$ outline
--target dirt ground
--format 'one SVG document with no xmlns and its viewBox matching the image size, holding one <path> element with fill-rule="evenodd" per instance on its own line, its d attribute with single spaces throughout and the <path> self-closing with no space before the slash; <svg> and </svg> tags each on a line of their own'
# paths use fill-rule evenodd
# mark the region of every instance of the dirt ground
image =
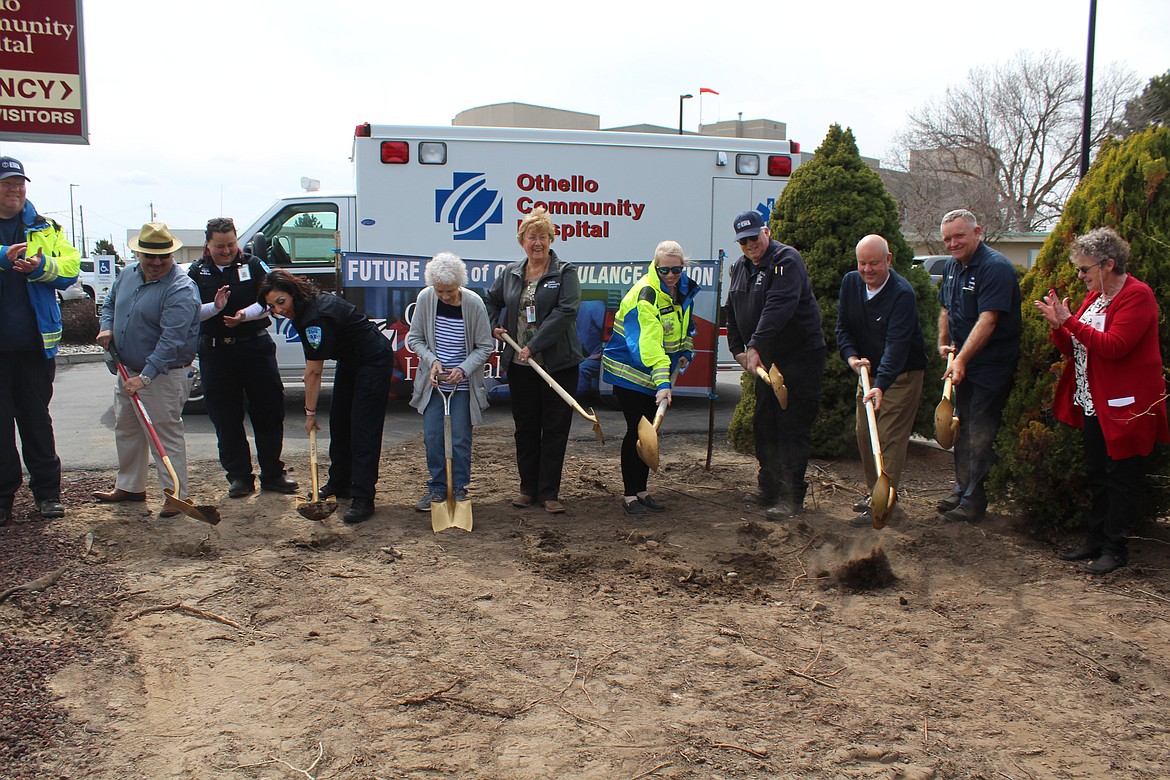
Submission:
<svg viewBox="0 0 1170 780">
<path fill-rule="evenodd" d="M 0 589 L 64 569 L 42 592 L 16 592 L 0 605 L 0 778 L 119 778 L 510 778 L 1165 778 L 1170 771 L 1170 527 L 1163 521 L 1139 526 L 1129 569 L 1094 579 L 1052 555 L 1061 540 L 1034 540 L 1009 516 L 995 513 L 979 525 L 942 523 L 933 504 L 949 488 L 950 454 L 914 445 L 898 510 L 886 530 L 852 529 L 850 506 L 863 492 L 858 461 L 815 462 L 810 510 L 790 523 L 774 523 L 740 499 L 754 484 L 754 462 L 717 443 L 711 471 L 704 470 L 706 438 L 662 435 L 663 467 L 650 486 L 670 511 L 633 522 L 619 508 L 618 443 L 571 442 L 562 495 L 567 515 L 510 507 L 516 484 L 510 429 L 477 430 L 473 471 L 474 531 L 431 532 L 428 515 L 412 511 L 424 479 L 421 441 L 384 453 L 377 515 L 356 528 L 301 519 L 290 497 L 266 494 L 231 501 L 216 463 L 192 466 L 191 497 L 221 507 L 221 525 L 156 518 L 160 492 L 152 486 L 148 505 L 98 506 L 87 494 L 110 484 L 112 474 L 69 473 L 66 520 L 22 522 L 0 538 Z M 22 490 L 16 513 L 31 518 L 28 495 Z M 295 476 L 308 485 L 307 463 L 295 463 Z"/>
</svg>

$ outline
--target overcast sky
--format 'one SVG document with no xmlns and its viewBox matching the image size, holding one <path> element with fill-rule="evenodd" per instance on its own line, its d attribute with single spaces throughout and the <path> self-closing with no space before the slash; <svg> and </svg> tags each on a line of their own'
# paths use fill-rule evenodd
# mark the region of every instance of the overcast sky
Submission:
<svg viewBox="0 0 1170 780">
<path fill-rule="evenodd" d="M 84 214 L 87 243 L 110 236 L 123 252 L 125 231 L 148 221 L 152 202 L 158 218 L 177 228 L 201 228 L 210 216 L 227 215 L 247 225 L 277 196 L 298 190 L 300 176 L 319 178 L 324 189 L 353 188 L 349 156 L 354 125 L 364 122 L 447 126 L 460 110 L 491 103 L 516 101 L 599 114 L 602 128 L 643 122 L 676 127 L 680 93 L 695 94 L 684 110 L 687 129 L 698 126 L 700 87 L 719 91 L 704 100 L 702 120 L 767 118 L 787 122 L 789 136 L 812 151 L 834 121 L 854 130 L 862 155 L 885 158 L 894 133 L 905 126 L 908 113 L 964 81 L 970 69 L 1008 60 L 1020 51 L 1056 50 L 1085 61 L 1089 0 L 988 0 L 960 5 L 917 0 L 811 2 L 705 3 L 592 0 L 588 2 L 406 2 L 402 0 L 203 0 L 194 3 L 153 0 L 84 0 L 84 22 L 90 145 L 1 143 L 0 152 L 23 160 L 30 178 L 29 196 L 39 209 L 70 227 L 69 184 Z M 1116 62 L 1143 82 L 1170 69 L 1170 3 L 1165 0 L 1099 0 L 1096 32 L 1097 73 Z"/>
</svg>

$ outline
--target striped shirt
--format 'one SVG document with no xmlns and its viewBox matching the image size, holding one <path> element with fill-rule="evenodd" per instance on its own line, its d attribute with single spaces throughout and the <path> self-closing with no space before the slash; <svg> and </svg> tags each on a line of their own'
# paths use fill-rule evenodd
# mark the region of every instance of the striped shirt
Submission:
<svg viewBox="0 0 1170 780">
<path fill-rule="evenodd" d="M 444 369 L 458 367 L 468 358 L 465 325 L 461 306 L 452 306 L 439 300 L 436 307 L 435 328 L 435 353 Z M 456 390 L 469 390 L 469 381 L 465 378 L 458 386 L 445 382 L 439 382 L 439 388 L 445 392 Z"/>
</svg>

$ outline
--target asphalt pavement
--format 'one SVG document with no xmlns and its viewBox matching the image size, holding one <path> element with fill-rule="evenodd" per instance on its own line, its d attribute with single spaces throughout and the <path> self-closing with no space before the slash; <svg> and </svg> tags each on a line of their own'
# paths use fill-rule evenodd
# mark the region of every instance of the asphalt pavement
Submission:
<svg viewBox="0 0 1170 780">
<path fill-rule="evenodd" d="M 59 361 L 51 410 L 59 455 L 65 470 L 116 469 L 113 410 L 114 379 L 103 363 L 75 357 L 67 361 Z M 677 433 L 706 434 L 708 430 L 710 402 L 707 398 L 676 398 L 664 422 L 665 429 Z M 308 439 L 303 428 L 304 390 L 299 386 L 288 386 L 285 391 L 286 426 L 284 450 L 288 457 L 308 457 Z M 391 401 L 387 408 L 383 447 L 393 447 L 421 434 L 421 416 L 405 401 Z M 184 416 L 189 462 L 218 460 L 216 438 L 212 424 L 205 414 Z M 714 424 L 715 436 L 723 438 L 740 395 L 739 372 L 721 372 L 718 380 Z M 625 426 L 623 417 L 611 400 L 593 405 L 606 436 L 605 448 L 612 448 L 616 458 Z M 512 426 L 510 401 L 494 401 L 485 414 L 485 425 Z M 318 451 L 328 451 L 328 407 L 329 391 L 326 387 L 318 404 L 318 414 L 323 431 L 319 435 Z M 576 415 L 571 435 L 574 441 L 593 441 L 592 425 Z"/>
</svg>

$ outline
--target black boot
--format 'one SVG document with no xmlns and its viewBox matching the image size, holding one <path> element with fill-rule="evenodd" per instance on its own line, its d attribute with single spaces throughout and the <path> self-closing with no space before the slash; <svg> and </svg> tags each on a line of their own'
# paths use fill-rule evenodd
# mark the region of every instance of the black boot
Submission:
<svg viewBox="0 0 1170 780">
<path fill-rule="evenodd" d="M 352 525 L 360 523 L 370 518 L 375 513 L 374 504 L 372 499 L 358 497 L 353 499 L 350 507 L 345 514 L 343 518 L 343 522 L 348 525 Z"/>
</svg>

